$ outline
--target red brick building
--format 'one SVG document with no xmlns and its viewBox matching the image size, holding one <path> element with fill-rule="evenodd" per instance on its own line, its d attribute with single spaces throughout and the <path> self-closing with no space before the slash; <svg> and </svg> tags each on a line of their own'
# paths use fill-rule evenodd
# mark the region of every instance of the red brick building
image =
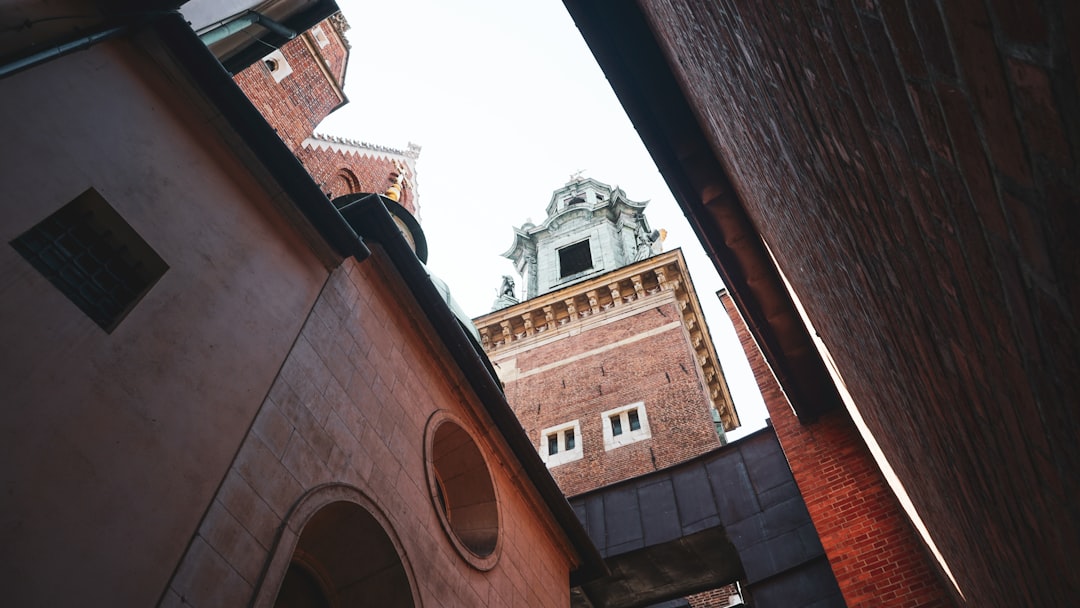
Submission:
<svg viewBox="0 0 1080 608">
<path fill-rule="evenodd" d="M 889 486 L 851 418 L 842 410 L 825 413 L 813 424 L 805 425 L 800 422 L 728 293 L 722 290 L 718 295 L 728 313 L 762 394 L 771 420 L 848 607 L 898 606 L 948 607 L 955 605 L 948 582 L 940 577 L 929 554 Z"/>
<path fill-rule="evenodd" d="M 804 428 L 799 434 L 820 444 L 848 411 L 870 450 L 876 444 L 883 477 L 889 468 L 957 581 L 957 602 L 978 606 L 1072 606 L 1080 595 L 1080 474 L 1077 364 L 1080 358 L 1078 231 L 1080 89 L 1080 16 L 1071 2 L 763 2 L 682 0 L 601 4 L 566 0 L 566 4 L 729 289 L 737 307 Z M 815 456 L 826 460 L 817 474 L 854 446 L 845 439 Z"/>
<path fill-rule="evenodd" d="M 346 194 L 362 192 L 394 192 L 390 197 L 417 216 L 419 211 L 416 166 L 421 147 L 411 143 L 403 150 L 336 137 L 314 134 L 315 129 L 327 116 L 348 102 L 343 90 L 350 48 L 345 32 L 350 28 L 343 15 L 338 13 L 296 37 L 236 74 L 234 79 L 331 200 Z"/>
</svg>

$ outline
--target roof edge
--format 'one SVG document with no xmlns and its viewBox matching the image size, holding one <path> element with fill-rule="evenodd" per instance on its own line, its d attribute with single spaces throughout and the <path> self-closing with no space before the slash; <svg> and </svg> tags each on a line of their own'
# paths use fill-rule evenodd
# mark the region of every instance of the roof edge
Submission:
<svg viewBox="0 0 1080 608">
<path fill-rule="evenodd" d="M 570 574 L 573 586 L 607 573 L 606 564 L 526 434 L 517 417 L 507 402 L 490 362 L 478 344 L 462 326 L 432 282 L 426 269 L 422 266 L 379 196 L 375 195 L 367 201 L 359 202 L 343 210 L 349 223 L 364 237 L 381 245 L 434 329 L 437 337 L 448 350 L 514 455 L 520 463 L 558 525 L 562 528 L 581 561 L 579 568 Z"/>
</svg>

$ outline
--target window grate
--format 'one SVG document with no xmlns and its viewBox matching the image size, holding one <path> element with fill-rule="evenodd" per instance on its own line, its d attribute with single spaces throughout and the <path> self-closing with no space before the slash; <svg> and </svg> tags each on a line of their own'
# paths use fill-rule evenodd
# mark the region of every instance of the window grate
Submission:
<svg viewBox="0 0 1080 608">
<path fill-rule="evenodd" d="M 111 332 L 149 289 L 164 273 L 168 266 L 95 190 L 90 189 L 12 241 L 11 246 L 48 280 L 106 332 Z"/>
</svg>

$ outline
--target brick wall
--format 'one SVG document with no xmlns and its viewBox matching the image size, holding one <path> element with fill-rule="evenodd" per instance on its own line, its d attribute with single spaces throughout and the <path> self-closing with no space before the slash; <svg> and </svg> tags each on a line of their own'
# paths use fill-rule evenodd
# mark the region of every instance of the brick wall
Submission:
<svg viewBox="0 0 1080 608">
<path fill-rule="evenodd" d="M 846 411 L 833 411 L 809 426 L 800 423 L 728 294 L 724 291 L 720 296 L 750 363 L 777 435 L 848 606 L 852 608 L 878 606 L 901 607 L 947 607 L 955 605 L 937 567 L 933 562 L 885 481 Z"/>
<path fill-rule="evenodd" d="M 359 152 L 345 152 L 327 147 L 306 145 L 294 151 L 314 180 L 331 198 L 351 193 L 364 192 L 384 193 L 393 182 L 391 177 L 399 171 L 391 158 L 373 151 L 369 153 Z M 412 162 L 405 163 L 407 184 L 398 203 L 414 214 L 418 213 L 415 183 L 416 177 Z"/>
<path fill-rule="evenodd" d="M 561 328 L 560 339 L 551 340 L 551 334 L 539 334 L 535 346 L 511 357 L 494 352 L 491 360 L 505 369 L 512 367 L 521 375 L 548 365 L 552 368 L 506 382 L 506 396 L 535 445 L 539 446 L 542 429 L 579 419 L 583 459 L 551 467 L 551 473 L 567 495 L 573 495 L 683 461 L 720 445 L 708 411 L 709 407 L 690 344 L 674 302 L 669 297 L 660 305 L 649 305 L 632 315 L 606 324 L 603 319 L 625 311 L 616 308 L 592 316 L 582 330 Z M 653 437 L 605 451 L 600 412 L 643 401 Z M 613 347 L 561 366 L 558 362 L 609 345 Z M 655 330 L 656 334 L 620 346 L 618 342 Z"/>
<path fill-rule="evenodd" d="M 300 532 L 280 527 L 304 495 L 326 484 L 346 484 L 366 496 L 388 520 L 411 565 L 424 606 L 569 606 L 569 562 L 557 528 L 548 516 L 505 443 L 491 434 L 478 405 L 461 392 L 456 370 L 432 354 L 438 352 L 416 320 L 423 314 L 410 303 L 388 262 L 378 252 L 362 264 L 350 259 L 333 271 L 263 403 L 261 409 L 163 598 L 163 606 L 248 606 L 264 581 L 273 580 L 270 560 L 279 538 Z M 500 503 L 501 547 L 497 566 L 487 573 L 474 570 L 457 554 L 440 526 L 425 476 L 424 433 L 426 420 L 438 409 L 450 410 L 470 428 L 487 462 Z"/>
<path fill-rule="evenodd" d="M 1075 156 L 1080 147 L 1080 4 L 1075 2 L 923 1 L 895 2 L 833 1 L 816 3 L 727 1 L 640 3 L 709 139 L 755 225 L 767 241 L 830 351 L 869 427 L 900 477 L 973 605 L 1068 605 L 1080 594 L 1080 509 L 1079 384 L 1075 379 L 1080 353 L 1080 239 L 1080 179 Z"/>
<path fill-rule="evenodd" d="M 384 193 L 393 182 L 393 177 L 398 171 L 393 159 L 386 154 L 350 147 L 347 152 L 340 147 L 304 145 L 304 141 L 311 136 L 317 125 L 344 102 L 339 90 L 342 85 L 349 52 L 346 42 L 331 22 L 332 18 L 318 24 L 330 43 L 323 48 L 313 36 L 305 34 L 286 43 L 281 49 L 293 72 L 276 83 L 268 67 L 260 60 L 237 74 L 234 79 L 254 105 L 277 132 L 328 196 L 332 198 L 346 194 L 362 192 Z M 404 163 L 406 170 L 406 186 L 398 202 L 415 215 L 418 211 L 416 188 L 415 161 L 410 159 Z M 321 66 L 322 61 L 330 74 L 330 79 Z"/>
<path fill-rule="evenodd" d="M 328 79 L 317 58 L 312 52 L 304 36 L 299 36 L 282 46 L 280 50 L 292 68 L 292 73 L 285 77 L 279 82 L 275 82 L 267 66 L 260 60 L 234 76 L 236 82 L 283 140 L 295 153 L 319 123 L 344 101 L 343 97 L 337 87 Z M 340 45 L 340 40 L 330 32 L 331 39 Z M 326 30 L 334 29 L 325 21 L 322 26 Z M 319 48 L 317 43 L 311 43 L 315 48 Z"/>
</svg>

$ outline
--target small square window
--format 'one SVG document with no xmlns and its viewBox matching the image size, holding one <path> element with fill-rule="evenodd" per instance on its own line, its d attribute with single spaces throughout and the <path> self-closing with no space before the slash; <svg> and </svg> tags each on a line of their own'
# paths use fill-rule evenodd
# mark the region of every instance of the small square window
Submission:
<svg viewBox="0 0 1080 608">
<path fill-rule="evenodd" d="M 330 40 L 324 31 L 321 25 L 316 25 L 311 31 L 313 36 L 318 43 L 320 48 L 324 48 L 330 44 Z"/>
<path fill-rule="evenodd" d="M 568 246 L 558 250 L 559 258 L 560 278 L 564 278 L 587 271 L 593 268 L 590 245 L 588 239 Z"/>
<path fill-rule="evenodd" d="M 164 273 L 169 268 L 160 257 L 116 211 L 93 189 L 89 189 L 12 241 L 11 246 L 70 300 L 107 332 L 111 333 Z"/>
<path fill-rule="evenodd" d="M 651 434 L 647 416 L 643 402 L 639 402 L 601 413 L 602 419 L 606 421 L 604 425 L 604 438 L 605 450 L 610 450 L 634 442 L 650 438 Z"/>
<path fill-rule="evenodd" d="M 582 458 L 583 453 L 581 444 L 577 441 L 577 437 L 580 433 L 579 421 L 576 421 L 545 429 L 541 433 L 540 456 L 549 468 Z"/>
</svg>

